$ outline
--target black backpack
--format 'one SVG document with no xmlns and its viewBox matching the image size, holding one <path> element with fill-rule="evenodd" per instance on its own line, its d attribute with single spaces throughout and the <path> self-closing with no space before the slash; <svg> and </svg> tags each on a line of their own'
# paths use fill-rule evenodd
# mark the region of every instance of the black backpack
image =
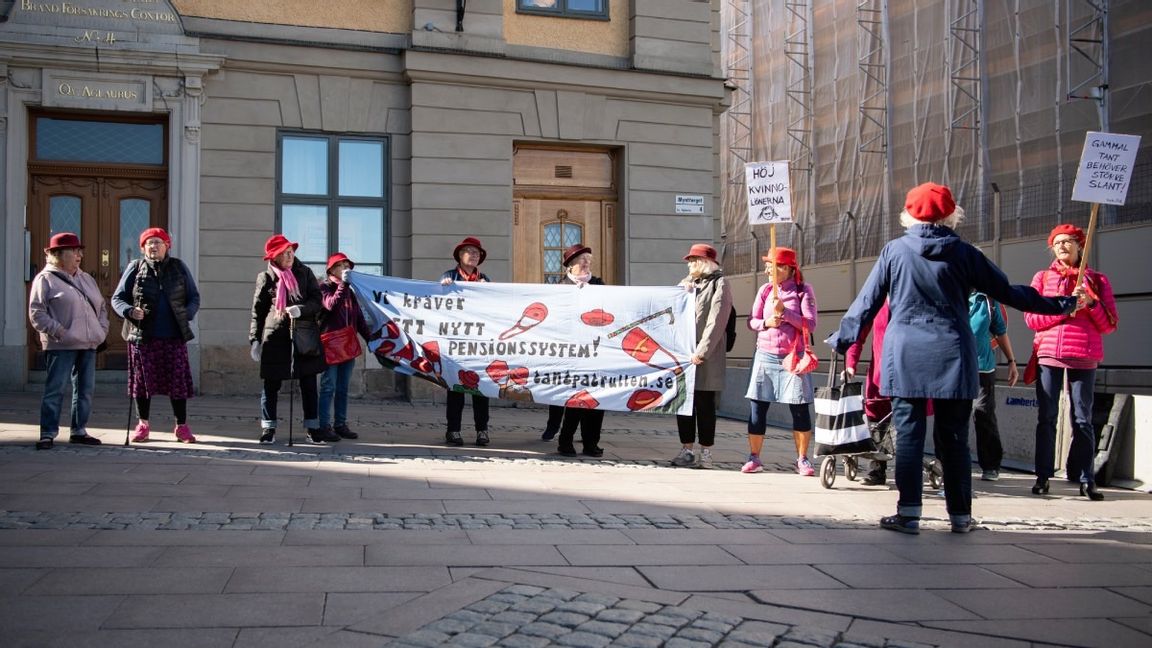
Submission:
<svg viewBox="0 0 1152 648">
<path fill-rule="evenodd" d="M 726 352 L 731 352 L 737 340 L 737 331 L 736 326 L 737 312 L 733 305 L 731 309 L 729 318 L 726 327 Z"/>
</svg>

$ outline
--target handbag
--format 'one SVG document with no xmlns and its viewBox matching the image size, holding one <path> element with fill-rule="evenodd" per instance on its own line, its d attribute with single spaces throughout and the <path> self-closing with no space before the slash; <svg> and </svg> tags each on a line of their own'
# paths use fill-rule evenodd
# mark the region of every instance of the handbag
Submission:
<svg viewBox="0 0 1152 648">
<path fill-rule="evenodd" d="M 1039 368 L 1038 361 L 1038 348 L 1034 343 L 1031 355 L 1024 370 L 1022 379 L 1025 384 L 1031 384 L 1035 383 L 1038 377 Z"/>
<path fill-rule="evenodd" d="M 322 355 L 323 351 L 318 325 L 312 320 L 297 319 L 292 321 L 292 339 L 295 353 L 302 357 L 317 357 Z"/>
<path fill-rule="evenodd" d="M 783 360 L 783 367 L 792 374 L 799 375 L 807 374 L 813 371 L 818 367 L 819 361 L 817 357 L 812 350 L 808 343 L 809 333 L 805 324 L 802 329 L 803 349 L 800 348 L 800 338 L 795 341 L 793 349 Z"/>
<path fill-rule="evenodd" d="M 361 352 L 361 348 L 355 327 L 351 324 L 338 329 L 321 333 L 320 337 L 326 363 L 330 366 L 338 365 L 359 357 Z"/>
<path fill-rule="evenodd" d="M 843 454 L 873 452 L 877 449 L 864 415 L 863 383 L 859 381 L 844 382 L 839 388 L 835 384 L 837 376 L 835 351 L 833 357 L 827 386 L 815 390 L 814 408 L 816 413 L 815 428 L 816 455 Z"/>
</svg>

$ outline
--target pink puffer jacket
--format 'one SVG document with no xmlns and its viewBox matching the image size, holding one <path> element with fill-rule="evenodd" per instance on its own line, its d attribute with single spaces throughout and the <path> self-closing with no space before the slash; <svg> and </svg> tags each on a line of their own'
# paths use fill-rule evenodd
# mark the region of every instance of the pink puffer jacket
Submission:
<svg viewBox="0 0 1152 648">
<path fill-rule="evenodd" d="M 1026 325 L 1036 332 L 1034 344 L 1038 347 L 1038 356 L 1056 358 L 1079 358 L 1097 361 L 1103 360 L 1103 347 L 1102 336 L 1115 331 L 1118 321 L 1112 288 L 1106 275 L 1090 269 L 1085 269 L 1088 286 L 1099 299 L 1094 306 L 1071 314 L 1055 316 L 1025 313 Z M 1045 296 L 1070 295 L 1075 287 L 1076 270 L 1063 274 L 1068 270 L 1055 261 L 1049 268 L 1036 274 L 1030 285 Z"/>
</svg>

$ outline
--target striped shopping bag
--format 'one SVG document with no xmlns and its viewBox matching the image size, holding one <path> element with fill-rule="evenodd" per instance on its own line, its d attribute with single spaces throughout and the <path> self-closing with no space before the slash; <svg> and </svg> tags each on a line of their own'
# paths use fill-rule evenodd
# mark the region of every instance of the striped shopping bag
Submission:
<svg viewBox="0 0 1152 648">
<path fill-rule="evenodd" d="M 876 450 L 864 415 L 863 392 L 863 383 L 859 381 L 845 382 L 837 386 L 836 356 L 834 352 L 827 386 L 816 389 L 814 407 L 816 415 L 815 428 L 816 455 L 849 454 L 872 452 Z"/>
</svg>

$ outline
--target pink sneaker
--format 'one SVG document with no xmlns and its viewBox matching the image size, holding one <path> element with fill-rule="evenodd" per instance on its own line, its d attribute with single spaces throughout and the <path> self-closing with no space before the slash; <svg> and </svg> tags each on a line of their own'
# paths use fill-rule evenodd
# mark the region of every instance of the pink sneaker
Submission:
<svg viewBox="0 0 1152 648">
<path fill-rule="evenodd" d="M 184 443 L 196 443 L 196 439 L 191 432 L 189 428 L 186 424 L 177 424 L 174 431 L 177 441 Z"/>
<path fill-rule="evenodd" d="M 797 460 L 797 473 L 802 476 L 815 476 L 815 471 L 807 457 L 802 457 Z"/>
<path fill-rule="evenodd" d="M 135 429 L 135 434 L 132 438 L 132 442 L 137 443 L 143 443 L 148 441 L 150 429 L 148 423 L 140 422 Z"/>
<path fill-rule="evenodd" d="M 759 457 L 750 455 L 749 460 L 742 466 L 741 471 L 743 473 L 758 473 L 763 472 L 763 468 L 762 463 Z"/>
</svg>

